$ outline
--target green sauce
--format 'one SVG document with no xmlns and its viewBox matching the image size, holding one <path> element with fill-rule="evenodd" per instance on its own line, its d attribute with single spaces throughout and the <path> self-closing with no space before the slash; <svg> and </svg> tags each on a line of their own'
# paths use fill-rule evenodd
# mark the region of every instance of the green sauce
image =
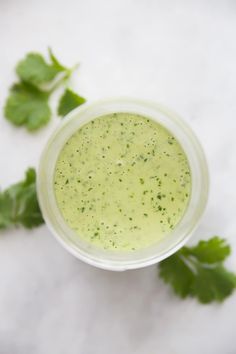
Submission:
<svg viewBox="0 0 236 354">
<path fill-rule="evenodd" d="M 128 113 L 117 113 L 99 117 L 84 125 L 70 137 L 61 151 L 56 164 L 54 180 L 54 187 L 57 203 L 62 215 L 69 227 L 75 231 L 79 237 L 106 250 L 130 251 L 141 249 L 156 243 L 172 231 L 181 219 L 187 207 L 191 191 L 191 173 L 187 158 L 182 148 L 170 132 L 161 125 L 152 120 L 142 116 Z"/>
</svg>

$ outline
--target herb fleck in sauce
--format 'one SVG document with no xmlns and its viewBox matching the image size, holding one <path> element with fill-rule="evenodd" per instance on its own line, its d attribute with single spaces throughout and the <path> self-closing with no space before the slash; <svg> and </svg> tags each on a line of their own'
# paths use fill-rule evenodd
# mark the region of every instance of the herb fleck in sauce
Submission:
<svg viewBox="0 0 236 354">
<path fill-rule="evenodd" d="M 141 116 L 127 113 L 117 113 L 97 118 L 83 126 L 71 136 L 60 153 L 56 166 L 54 180 L 54 188 L 58 206 L 67 224 L 83 239 L 105 249 L 131 251 L 149 246 L 157 242 L 171 231 L 181 219 L 187 206 L 191 192 L 191 173 L 185 153 L 176 139 L 161 125 L 151 120 Z"/>
</svg>

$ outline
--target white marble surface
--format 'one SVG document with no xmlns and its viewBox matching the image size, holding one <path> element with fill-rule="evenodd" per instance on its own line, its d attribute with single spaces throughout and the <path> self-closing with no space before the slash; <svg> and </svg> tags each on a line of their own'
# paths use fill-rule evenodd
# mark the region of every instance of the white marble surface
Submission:
<svg viewBox="0 0 236 354">
<path fill-rule="evenodd" d="M 83 64 L 73 84 L 77 90 L 91 101 L 102 97 L 122 95 L 154 99 L 171 107 L 184 117 L 199 136 L 208 155 L 211 177 L 211 194 L 206 214 L 193 239 L 207 238 L 214 234 L 225 236 L 233 246 L 234 252 L 228 263 L 229 268 L 236 270 L 236 190 L 235 186 L 236 174 L 236 102 L 235 98 L 236 68 L 236 0 L 174 0 L 99 0 L 66 0 L 0 0 L 0 106 L 3 106 L 8 87 L 14 79 L 13 68 L 17 60 L 30 50 L 45 51 L 49 44 L 64 63 L 71 64 L 78 60 Z M 158 279 L 155 266 L 140 270 L 121 273 L 114 273 L 93 268 L 75 259 L 62 249 L 44 225 L 30 233 L 24 230 L 13 230 L 0 234 L 0 354 L 111 354 L 236 354 L 235 330 L 236 326 L 236 293 L 222 305 L 201 306 L 193 300 L 182 301 L 173 296 L 169 288 Z M 20 179 L 28 165 L 36 166 L 44 143 L 59 121 L 56 116 L 46 128 L 35 134 L 30 134 L 21 129 L 16 129 L 0 117 L 0 185 L 4 187 Z"/>
</svg>

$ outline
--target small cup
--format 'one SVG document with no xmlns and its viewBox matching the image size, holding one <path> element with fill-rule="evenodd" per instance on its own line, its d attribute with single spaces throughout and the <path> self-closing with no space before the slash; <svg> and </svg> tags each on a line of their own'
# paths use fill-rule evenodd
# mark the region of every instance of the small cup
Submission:
<svg viewBox="0 0 236 354">
<path fill-rule="evenodd" d="M 90 104 L 85 104 L 69 113 L 63 120 L 59 127 L 52 135 L 45 147 L 41 157 L 38 171 L 37 188 L 38 196 L 41 209 L 45 222 L 56 238 L 62 245 L 66 249 L 76 257 L 94 266 L 108 270 L 119 271 L 141 268 L 152 264 L 157 263 L 170 256 L 184 245 L 190 237 L 195 229 L 204 211 L 208 196 L 209 181 L 207 164 L 203 151 L 199 142 L 194 134 L 187 124 L 178 116 L 162 105 L 141 100 L 120 98 L 120 99 L 103 100 Z M 121 252 L 104 250 L 92 244 L 88 243 L 78 236 L 75 231 L 69 228 L 62 216 L 57 204 L 54 191 L 54 172 L 56 163 L 60 152 L 68 139 L 83 125 L 97 117 L 117 112 L 124 112 L 138 114 L 147 117 L 159 123 L 168 129 L 181 145 L 188 159 L 191 172 L 192 182 L 192 186 L 190 198 L 187 208 L 181 220 L 171 232 L 162 240 L 151 246 L 144 249 L 130 252 L 126 251 Z"/>
</svg>

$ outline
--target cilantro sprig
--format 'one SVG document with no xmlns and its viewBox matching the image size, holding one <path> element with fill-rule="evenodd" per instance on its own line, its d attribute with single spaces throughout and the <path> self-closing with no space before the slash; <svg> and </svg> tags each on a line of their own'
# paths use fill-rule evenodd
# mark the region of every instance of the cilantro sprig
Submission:
<svg viewBox="0 0 236 354">
<path fill-rule="evenodd" d="M 201 241 L 194 247 L 184 247 L 176 253 L 159 264 L 159 273 L 161 278 L 167 283 L 171 285 L 176 295 L 182 298 L 190 297 L 194 297 L 202 303 L 209 303 L 214 301 L 221 302 L 230 295 L 231 295 L 236 286 L 236 275 L 225 268 L 223 264 L 224 260 L 230 255 L 230 247 L 225 240 L 216 236 L 207 241 Z"/>
<path fill-rule="evenodd" d="M 34 227 L 38 226 L 44 222 L 39 206 L 37 198 L 36 187 L 36 173 L 33 168 L 29 168 L 26 172 L 24 180 L 7 188 L 4 192 L 0 192 L 0 229 L 6 229 L 13 226 L 17 226 L 21 225 L 25 227 L 30 229 Z"/>
<path fill-rule="evenodd" d="M 71 68 L 66 67 L 60 63 L 53 53 L 51 49 L 49 49 L 49 61 L 48 63 L 40 53 L 28 53 L 24 59 L 20 61 L 16 67 L 16 71 L 19 81 L 12 86 L 4 108 L 4 112 L 6 119 L 16 126 L 24 126 L 30 131 L 35 131 L 47 124 L 51 117 L 51 109 L 49 103 L 49 99 L 52 93 L 61 85 L 66 83 L 78 66 L 77 64 Z M 59 114 L 64 115 L 72 109 L 85 102 L 85 99 L 79 96 L 69 89 L 67 89 L 61 99 L 59 106 Z"/>
</svg>

